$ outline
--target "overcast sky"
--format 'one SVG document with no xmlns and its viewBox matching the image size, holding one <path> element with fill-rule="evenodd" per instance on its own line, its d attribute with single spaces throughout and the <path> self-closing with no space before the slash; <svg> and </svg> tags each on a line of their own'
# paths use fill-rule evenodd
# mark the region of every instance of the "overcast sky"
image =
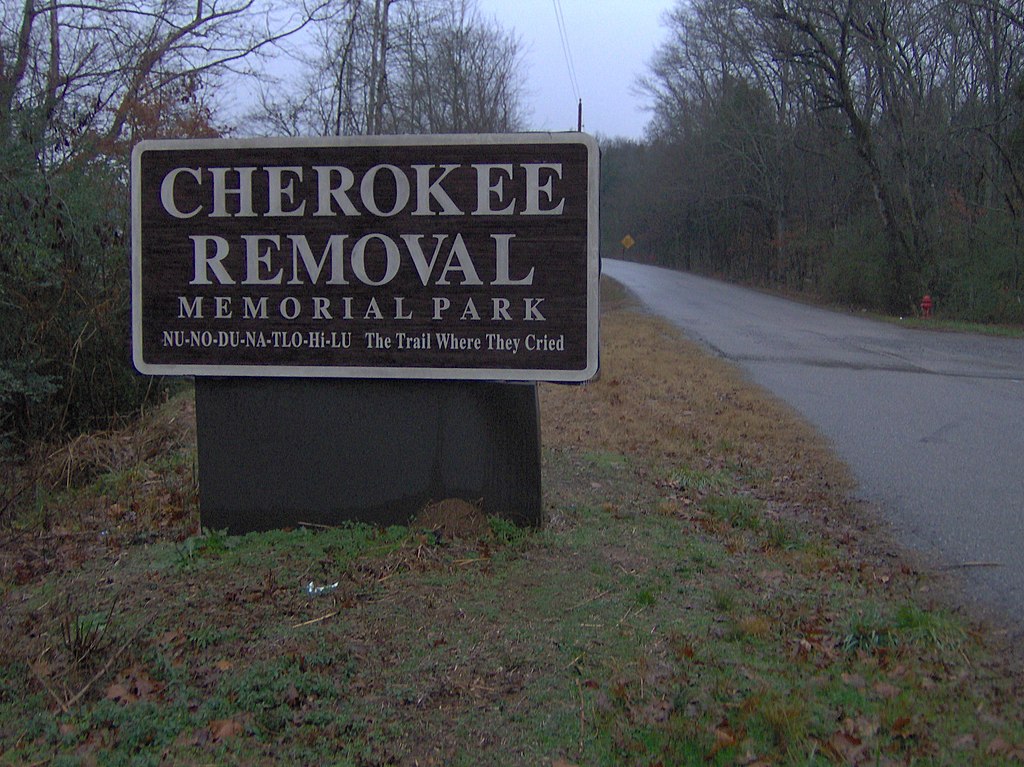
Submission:
<svg viewBox="0 0 1024 767">
<path fill-rule="evenodd" d="M 584 131 L 606 137 L 641 138 L 650 115 L 643 109 L 644 99 L 634 93 L 636 78 L 646 73 L 649 62 L 665 35 L 661 20 L 664 13 L 675 5 L 676 0 L 559 0 L 583 108 Z M 525 105 L 529 114 L 527 129 L 549 131 L 575 130 L 577 123 L 577 103 L 559 33 L 554 0 L 476 0 L 479 12 L 520 36 L 526 85 Z M 245 83 L 225 101 L 227 110 L 243 112 L 256 103 L 255 87 Z M 285 54 L 267 69 L 279 76 L 295 67 Z"/>
<path fill-rule="evenodd" d="M 568 38 L 583 107 L 584 130 L 592 134 L 641 138 L 649 116 L 642 108 L 644 100 L 633 93 L 636 77 L 647 72 L 647 65 L 665 34 L 661 21 L 662 14 L 676 3 L 672 0 L 559 0 Z M 577 119 L 576 100 L 561 45 L 554 0 L 477 0 L 480 13 L 497 20 L 505 29 L 513 29 L 521 36 L 528 91 L 526 102 L 532 113 L 528 128 L 539 130 L 575 130 Z"/>
</svg>

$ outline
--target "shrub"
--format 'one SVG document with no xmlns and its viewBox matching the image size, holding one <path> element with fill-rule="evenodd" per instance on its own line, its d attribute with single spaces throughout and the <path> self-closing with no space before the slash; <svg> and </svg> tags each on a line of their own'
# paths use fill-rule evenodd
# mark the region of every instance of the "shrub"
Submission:
<svg viewBox="0 0 1024 767">
<path fill-rule="evenodd" d="M 100 155 L 86 154 L 54 158 L 27 139 L 32 131 L 16 130 L 0 137 L 0 328 L 0 435 L 7 448 L 30 440 L 104 426 L 119 414 L 139 407 L 151 385 L 133 372 L 130 360 L 130 292 L 127 247 L 128 194 L 123 162 Z"/>
<path fill-rule="evenodd" d="M 883 310 L 885 298 L 891 292 L 887 282 L 886 254 L 887 246 L 884 235 L 874 219 L 865 216 L 837 229 L 831 249 L 827 252 L 824 273 L 824 285 L 827 297 L 842 304 Z"/>
<path fill-rule="evenodd" d="M 930 290 L 939 303 L 939 309 L 944 317 L 971 321 L 1005 323 L 1024 323 L 1024 262 L 1016 229 L 1020 225 L 1007 215 L 992 211 L 974 221 L 966 221 L 952 217 L 945 228 L 934 270 L 929 280 Z"/>
</svg>

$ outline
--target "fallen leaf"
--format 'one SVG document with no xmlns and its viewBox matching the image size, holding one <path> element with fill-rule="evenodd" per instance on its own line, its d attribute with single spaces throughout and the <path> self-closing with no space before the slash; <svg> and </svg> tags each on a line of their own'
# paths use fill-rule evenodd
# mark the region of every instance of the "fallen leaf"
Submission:
<svg viewBox="0 0 1024 767">
<path fill-rule="evenodd" d="M 860 739 L 845 732 L 840 731 L 833 734 L 826 745 L 826 750 L 839 762 L 850 765 L 856 765 L 865 753 L 866 747 Z"/>
<path fill-rule="evenodd" d="M 844 725 L 847 732 L 856 736 L 862 739 L 872 738 L 878 733 L 880 725 L 878 720 L 865 717 L 859 717 L 855 720 L 848 718 L 844 721 Z"/>
<path fill-rule="evenodd" d="M 893 733 L 897 736 L 903 738 L 907 738 L 913 735 L 912 721 L 911 717 L 903 716 L 897 718 L 893 723 L 891 728 Z"/>
<path fill-rule="evenodd" d="M 644 707 L 643 712 L 644 719 L 649 722 L 656 723 L 666 721 L 673 710 L 673 704 L 666 700 L 654 700 Z"/>
<path fill-rule="evenodd" d="M 781 570 L 763 570 L 758 573 L 758 577 L 771 585 L 776 585 L 785 580 L 786 576 L 785 572 Z"/>
<path fill-rule="evenodd" d="M 734 746 L 739 740 L 727 722 L 723 721 L 713 731 L 715 742 L 707 758 L 711 759 L 722 750 Z"/>
<path fill-rule="evenodd" d="M 244 728 L 242 724 L 236 720 L 232 719 L 213 720 L 208 727 L 211 736 L 215 742 L 220 742 L 238 736 L 243 732 Z"/>
<path fill-rule="evenodd" d="M 41 657 L 31 663 L 29 668 L 39 676 L 43 678 L 49 677 L 51 669 L 50 663 L 46 659 Z"/>
<path fill-rule="evenodd" d="M 968 733 L 960 736 L 953 741 L 952 747 L 957 750 L 967 750 L 976 748 L 978 744 L 977 737 L 973 734 Z"/>
<path fill-rule="evenodd" d="M 164 633 L 156 640 L 158 644 L 162 645 L 175 644 L 185 641 L 185 635 L 179 630 L 172 630 Z"/>
<path fill-rule="evenodd" d="M 899 689 L 893 685 L 885 682 L 877 682 L 874 687 L 874 691 L 880 696 L 885 699 L 892 699 L 899 695 Z"/>
<path fill-rule="evenodd" d="M 105 694 L 106 699 L 121 703 L 128 704 L 136 702 L 138 698 L 130 692 L 127 685 L 121 682 L 115 682 L 108 687 Z"/>
<path fill-rule="evenodd" d="M 1000 736 L 996 736 L 989 744 L 986 749 L 986 754 L 990 756 L 1006 756 L 1011 751 L 1012 747 L 1009 743 Z"/>
<path fill-rule="evenodd" d="M 859 690 L 864 690 L 866 687 L 866 682 L 863 676 L 856 674 L 842 673 L 841 676 L 843 682 Z"/>
<path fill-rule="evenodd" d="M 133 684 L 133 691 L 138 695 L 139 699 L 144 700 L 152 698 L 162 690 L 163 685 L 157 683 L 147 672 L 134 666 L 131 677 Z"/>
</svg>

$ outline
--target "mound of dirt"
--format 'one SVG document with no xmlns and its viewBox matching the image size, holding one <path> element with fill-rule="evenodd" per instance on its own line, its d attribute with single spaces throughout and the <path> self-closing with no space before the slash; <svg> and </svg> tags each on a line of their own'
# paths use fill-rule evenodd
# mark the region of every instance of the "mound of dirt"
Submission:
<svg viewBox="0 0 1024 767">
<path fill-rule="evenodd" d="M 491 534 L 490 525 L 482 509 L 480 502 L 473 503 L 459 498 L 450 498 L 427 504 L 412 520 L 411 527 L 429 530 L 444 538 L 464 538 L 485 537 Z"/>
</svg>

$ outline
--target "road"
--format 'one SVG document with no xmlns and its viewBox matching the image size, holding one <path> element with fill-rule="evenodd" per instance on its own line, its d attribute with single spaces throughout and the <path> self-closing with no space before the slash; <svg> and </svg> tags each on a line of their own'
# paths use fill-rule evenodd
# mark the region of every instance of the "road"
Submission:
<svg viewBox="0 0 1024 767">
<path fill-rule="evenodd" d="M 937 558 L 938 565 L 963 571 L 968 594 L 1003 613 L 1024 635 L 1024 340 L 912 329 L 810 306 L 688 274 L 605 259 L 603 272 L 627 287 L 652 311 L 663 316 L 715 353 L 743 367 L 752 380 L 787 402 L 826 435 L 856 476 L 860 497 L 882 508 L 902 543 Z"/>
</svg>

